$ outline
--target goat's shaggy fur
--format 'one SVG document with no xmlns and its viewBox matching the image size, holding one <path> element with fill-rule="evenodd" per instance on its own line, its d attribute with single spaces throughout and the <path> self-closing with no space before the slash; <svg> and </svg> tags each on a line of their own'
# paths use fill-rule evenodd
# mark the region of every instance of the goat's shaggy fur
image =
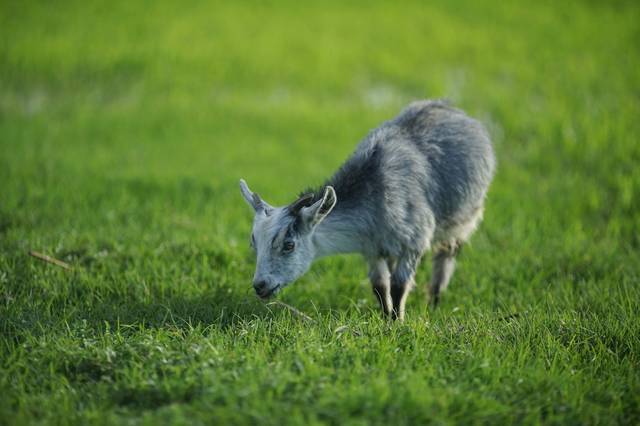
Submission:
<svg viewBox="0 0 640 426">
<path fill-rule="evenodd" d="M 482 217 L 485 197 L 495 169 L 495 159 L 489 136 L 482 124 L 441 101 L 422 101 L 411 104 L 396 117 L 370 132 L 338 171 L 321 188 L 303 193 L 298 202 L 286 207 L 274 208 L 252 193 L 243 181 L 243 194 L 256 211 L 253 234 L 258 260 L 254 283 L 259 294 L 269 296 L 304 273 L 314 258 L 337 253 L 359 252 L 368 260 L 373 288 L 384 312 L 398 319 L 404 316 L 404 301 L 413 281 L 418 262 L 427 250 L 433 250 L 433 271 L 430 289 L 433 303 L 437 303 L 441 291 L 446 287 L 453 272 L 456 254 L 476 228 Z M 288 244 L 284 254 L 283 244 Z"/>
</svg>

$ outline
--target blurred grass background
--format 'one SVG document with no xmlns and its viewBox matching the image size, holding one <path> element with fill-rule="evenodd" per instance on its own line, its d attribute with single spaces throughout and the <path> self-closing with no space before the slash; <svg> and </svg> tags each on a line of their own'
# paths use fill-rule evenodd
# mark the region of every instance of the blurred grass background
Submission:
<svg viewBox="0 0 640 426">
<path fill-rule="evenodd" d="M 0 7 L 0 314 L 1 325 L 0 422 L 189 422 L 454 423 L 637 423 L 640 419 L 639 337 L 640 155 L 640 7 L 634 2 L 499 2 L 458 0 L 447 2 L 109 2 L 1 2 Z M 377 317 L 361 260 L 352 256 L 323 260 L 308 275 L 282 293 L 282 298 L 319 319 L 311 328 L 277 309 L 266 310 L 248 290 L 254 264 L 248 245 L 251 214 L 238 193 L 240 176 L 272 204 L 289 203 L 302 188 L 320 183 L 335 170 L 364 135 L 414 99 L 447 98 L 487 124 L 494 140 L 500 168 L 489 195 L 485 222 L 467 250 L 440 311 L 428 311 L 421 286 L 410 298 L 407 323 L 390 327 Z M 28 250 L 40 250 L 77 266 L 71 274 L 27 258 Z M 514 311 L 521 316 L 507 324 L 494 319 Z M 428 281 L 429 267 L 426 261 L 418 281 Z M 353 333 L 332 333 L 345 323 Z"/>
</svg>

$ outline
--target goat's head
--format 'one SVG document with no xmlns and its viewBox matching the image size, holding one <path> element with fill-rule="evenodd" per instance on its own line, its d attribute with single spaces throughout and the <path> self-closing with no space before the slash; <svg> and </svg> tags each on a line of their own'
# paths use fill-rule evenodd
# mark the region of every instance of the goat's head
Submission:
<svg viewBox="0 0 640 426">
<path fill-rule="evenodd" d="M 257 256 L 256 269 L 253 280 L 253 285 L 257 295 L 263 298 L 267 298 L 275 294 L 281 289 L 304 274 L 310 267 L 315 255 L 315 250 L 312 237 L 316 227 L 331 212 L 337 201 L 334 189 L 330 186 L 325 187 L 322 197 L 315 200 L 313 194 L 304 195 L 290 205 L 283 207 L 273 207 L 266 202 L 257 194 L 251 191 L 245 181 L 241 179 L 240 184 L 241 193 L 249 205 L 254 209 L 255 213 L 251 238 L 251 245 Z"/>
</svg>

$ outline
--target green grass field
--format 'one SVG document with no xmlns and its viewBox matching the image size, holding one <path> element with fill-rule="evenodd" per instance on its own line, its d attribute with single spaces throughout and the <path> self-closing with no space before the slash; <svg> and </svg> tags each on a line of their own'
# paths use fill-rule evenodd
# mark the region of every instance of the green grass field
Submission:
<svg viewBox="0 0 640 426">
<path fill-rule="evenodd" d="M 636 2 L 455 2 L 343 2 L 115 3 L 2 1 L 0 11 L 0 424 L 611 424 L 640 424 L 640 8 Z M 405 323 L 389 323 L 380 318 L 360 257 L 350 256 L 321 260 L 307 275 L 278 296 L 315 320 L 307 323 L 280 306 L 264 306 L 251 290 L 254 261 L 249 245 L 252 214 L 238 192 L 240 176 L 272 204 L 290 203 L 299 190 L 328 178 L 366 133 L 414 99 L 445 97 L 486 123 L 493 136 L 500 167 L 490 192 L 483 225 L 462 254 L 451 286 L 437 311 L 427 308 L 423 284 L 410 295 Z M 72 264 L 71 272 L 28 256 L 33 249 Z M 423 262 L 417 282 L 428 282 L 431 262 Z"/>
</svg>

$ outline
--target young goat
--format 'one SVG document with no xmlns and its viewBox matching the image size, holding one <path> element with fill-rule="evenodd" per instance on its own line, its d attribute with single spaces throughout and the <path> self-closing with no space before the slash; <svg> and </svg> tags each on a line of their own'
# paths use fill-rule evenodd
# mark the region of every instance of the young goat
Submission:
<svg viewBox="0 0 640 426">
<path fill-rule="evenodd" d="M 430 291 L 432 303 L 437 306 L 440 293 L 446 288 L 454 270 L 456 256 L 462 244 L 468 240 L 482 218 L 485 196 L 494 173 L 495 159 L 488 133 L 480 123 L 441 101 L 419 101 L 411 104 L 396 117 L 370 132 L 336 174 L 317 190 L 307 191 L 291 204 L 284 207 L 273 207 L 250 190 L 244 180 L 240 180 L 241 193 L 255 211 L 251 244 L 257 255 L 257 264 L 253 284 L 258 297 L 268 298 L 305 273 L 316 258 L 338 253 L 361 253 L 368 262 L 370 279 L 376 296 L 384 313 L 395 319 L 403 319 L 406 296 L 414 284 L 414 276 L 421 257 L 428 249 L 433 251 L 433 264 Z"/>
</svg>

